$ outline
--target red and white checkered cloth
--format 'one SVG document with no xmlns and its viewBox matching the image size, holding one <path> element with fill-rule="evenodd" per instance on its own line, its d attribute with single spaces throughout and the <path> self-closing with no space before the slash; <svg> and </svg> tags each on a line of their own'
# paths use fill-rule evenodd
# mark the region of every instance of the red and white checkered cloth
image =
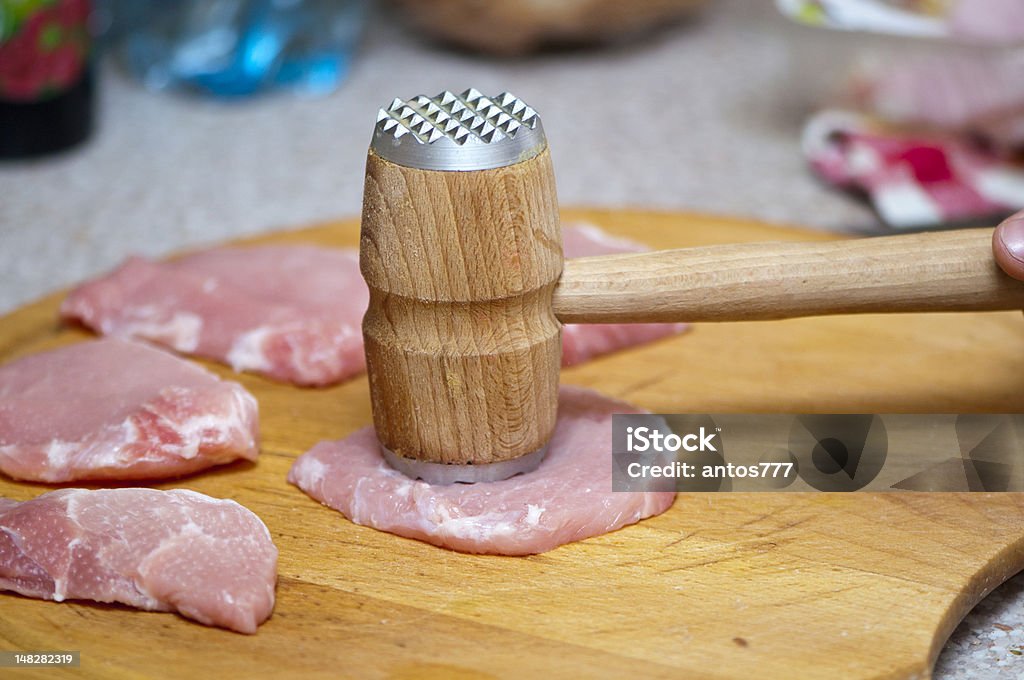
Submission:
<svg viewBox="0 0 1024 680">
<path fill-rule="evenodd" d="M 812 168 L 827 182 L 866 194 L 883 220 L 894 228 L 913 228 L 992 219 L 1024 207 L 1024 0 L 949 0 L 939 3 L 916 0 L 776 0 L 783 12 L 801 22 L 834 29 L 879 31 L 902 35 L 931 36 L 935 41 L 912 57 L 902 54 L 882 56 L 860 66 L 841 105 L 851 111 L 827 110 L 814 115 L 805 128 L 803 146 Z M 972 49 L 951 47 L 956 42 L 972 44 Z"/>
<path fill-rule="evenodd" d="M 1024 207 L 1024 167 L 961 134 L 937 132 L 915 132 L 891 126 L 863 114 L 828 109 L 813 116 L 804 130 L 803 147 L 812 168 L 825 180 L 835 185 L 865 193 L 884 222 L 895 228 L 917 228 L 1000 217 Z"/>
</svg>

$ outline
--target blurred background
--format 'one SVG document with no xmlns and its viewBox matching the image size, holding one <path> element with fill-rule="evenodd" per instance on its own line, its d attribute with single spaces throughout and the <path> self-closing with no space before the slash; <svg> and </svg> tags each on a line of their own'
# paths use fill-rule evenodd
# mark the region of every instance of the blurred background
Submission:
<svg viewBox="0 0 1024 680">
<path fill-rule="evenodd" d="M 110 268 L 131 253 L 155 255 L 246 234 L 359 214 L 364 157 L 377 110 L 394 98 L 473 86 L 490 95 L 509 89 L 540 111 L 551 143 L 561 200 L 566 205 L 619 206 L 729 214 L 832 230 L 868 232 L 991 220 L 1024 204 L 1024 179 L 1014 161 L 1017 117 L 1024 102 L 1024 60 L 1014 44 L 1024 30 L 1021 0 L 972 0 L 977 11 L 958 18 L 954 3 L 804 2 L 665 0 L 394 0 L 0 0 L 3 43 L 0 54 L 0 179 L 1 311 Z M 93 50 L 76 68 L 70 28 L 62 46 L 55 26 L 73 26 L 92 7 Z M 26 34 L 41 45 L 55 32 L 57 47 L 23 48 Z M 991 189 L 982 197 L 971 182 Z M 45 21 L 29 21 L 43 9 Z"/>
<path fill-rule="evenodd" d="M 378 109 L 396 98 L 474 87 L 491 96 L 509 90 L 539 110 L 549 137 L 562 204 L 714 213 L 858 234 L 993 223 L 1024 204 L 1024 0 L 170 0 L 0 0 L 0 312 L 113 267 L 130 254 L 160 255 L 243 235 L 359 215 L 365 154 Z M 940 660 L 937 677 L 1020 677 L 1023 667 L 1024 579 L 1018 577 L 989 597 L 958 630 Z"/>
</svg>

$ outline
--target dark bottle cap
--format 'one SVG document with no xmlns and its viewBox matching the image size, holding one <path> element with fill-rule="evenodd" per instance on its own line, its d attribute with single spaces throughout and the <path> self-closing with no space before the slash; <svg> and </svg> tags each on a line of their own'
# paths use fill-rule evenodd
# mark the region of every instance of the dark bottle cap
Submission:
<svg viewBox="0 0 1024 680">
<path fill-rule="evenodd" d="M 13 159 L 44 155 L 68 149 L 84 141 L 91 133 L 94 121 L 94 93 L 95 87 L 93 69 L 87 68 L 78 82 L 56 96 L 40 101 L 23 102 L 0 99 L 0 158 Z"/>
</svg>

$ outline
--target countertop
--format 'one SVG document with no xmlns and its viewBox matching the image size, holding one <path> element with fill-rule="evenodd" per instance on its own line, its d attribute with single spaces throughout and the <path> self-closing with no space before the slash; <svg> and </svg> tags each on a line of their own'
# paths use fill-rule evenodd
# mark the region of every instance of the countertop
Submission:
<svg viewBox="0 0 1024 680">
<path fill-rule="evenodd" d="M 595 51 L 564 52 L 514 61 L 491 60 L 439 48 L 378 17 L 371 23 L 348 80 L 336 94 L 319 100 L 274 95 L 238 105 L 144 91 L 108 62 L 102 63 L 98 130 L 86 146 L 48 160 L 0 164 L 0 312 L 108 269 L 132 253 L 156 255 L 254 233 L 359 214 L 364 160 L 375 111 L 393 97 L 473 86 L 491 95 L 509 89 L 540 110 L 552 150 L 561 202 L 567 205 L 624 206 L 753 216 L 767 221 L 856 233 L 880 229 L 867 206 L 824 187 L 808 174 L 798 146 L 803 96 L 795 61 L 805 55 L 792 44 L 801 37 L 764 3 L 736 1 L 715 3 L 702 18 L 663 30 L 642 43 Z M 991 593 L 959 626 L 940 657 L 935 678 L 1019 678 L 1024 670 L 1024 599 L 1024 574 Z"/>
</svg>

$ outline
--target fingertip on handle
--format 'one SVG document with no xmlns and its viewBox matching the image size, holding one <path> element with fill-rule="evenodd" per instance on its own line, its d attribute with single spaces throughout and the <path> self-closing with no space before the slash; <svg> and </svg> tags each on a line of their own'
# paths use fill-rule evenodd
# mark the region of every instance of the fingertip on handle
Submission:
<svg viewBox="0 0 1024 680">
<path fill-rule="evenodd" d="M 997 263 L 1007 274 L 1016 279 L 1024 280 L 1024 211 L 1006 220 L 995 229 L 993 236 L 993 250 Z"/>
</svg>

